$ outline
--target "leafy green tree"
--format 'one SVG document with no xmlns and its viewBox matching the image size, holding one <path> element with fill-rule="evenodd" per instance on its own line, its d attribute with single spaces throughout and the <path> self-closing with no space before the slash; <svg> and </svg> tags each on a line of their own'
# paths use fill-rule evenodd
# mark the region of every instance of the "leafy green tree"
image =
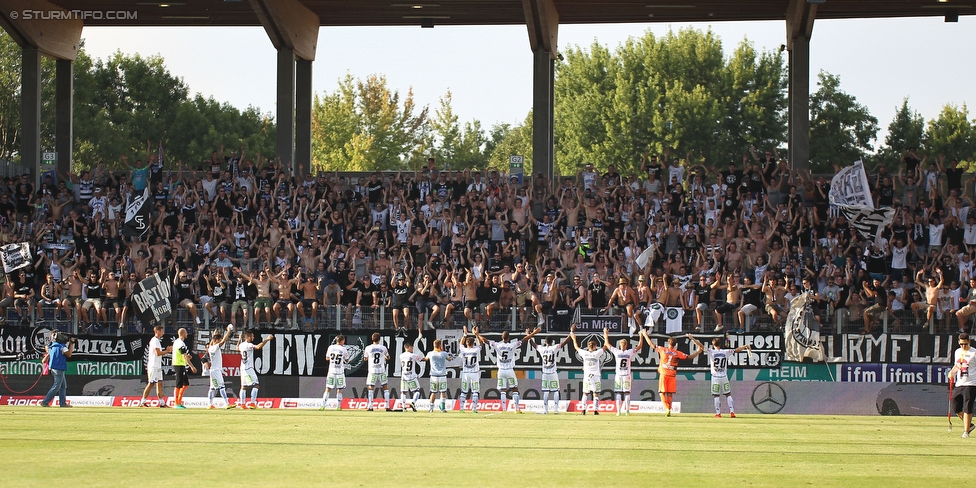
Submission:
<svg viewBox="0 0 976 488">
<path fill-rule="evenodd" d="M 0 71 L 0 161 L 6 161 L 11 159 L 13 155 L 19 151 L 20 137 L 20 81 L 21 49 L 5 31 L 0 31 L 0 66 L 4 67 Z"/>
<path fill-rule="evenodd" d="M 961 161 L 972 161 L 976 155 L 976 130 L 969 118 L 968 108 L 964 103 L 961 107 L 951 104 L 946 104 L 937 118 L 929 121 L 925 136 L 925 150 L 932 155 L 941 155 L 948 159 L 957 159 Z"/>
<path fill-rule="evenodd" d="M 888 133 L 885 139 L 885 145 L 878 151 L 877 158 L 880 162 L 891 164 L 897 164 L 910 147 L 921 148 L 925 132 L 925 122 L 923 117 L 917 112 L 911 109 L 908 103 L 908 98 L 905 98 L 888 126 Z"/>
<path fill-rule="evenodd" d="M 602 170 L 613 163 L 622 173 L 637 172 L 643 153 L 692 153 L 697 162 L 723 167 L 730 160 L 739 160 L 751 143 L 761 147 L 778 146 L 785 138 L 786 83 L 782 54 L 757 51 L 745 40 L 727 60 L 724 56 L 721 41 L 710 31 L 684 29 L 658 38 L 649 32 L 639 39 L 629 39 L 613 53 L 595 42 L 587 51 L 574 46 L 565 52 L 565 61 L 557 64 L 556 95 L 555 158 L 557 173 L 574 174 L 584 162 L 592 162 Z"/>
<path fill-rule="evenodd" d="M 821 71 L 818 75 L 818 90 L 810 96 L 810 155 L 811 161 L 810 168 L 812 172 L 831 172 L 831 164 L 843 166 L 861 158 L 865 153 L 872 152 L 872 143 L 876 138 L 878 130 L 878 120 L 871 115 L 866 107 L 858 103 L 855 97 L 842 91 L 840 87 L 840 77 Z"/>
<path fill-rule="evenodd" d="M 357 80 L 349 76 L 341 80 L 336 91 L 313 99 L 313 168 L 325 170 L 392 170 L 415 166 L 417 160 L 423 156 L 422 150 L 428 138 L 428 108 L 416 108 L 411 90 L 401 102 L 399 93 L 388 88 L 385 77 L 373 75 L 364 80 Z"/>
<path fill-rule="evenodd" d="M 522 124 L 514 127 L 508 124 L 498 124 L 492 127 L 490 134 L 490 141 L 486 144 L 488 155 L 488 168 L 507 173 L 510 169 L 510 155 L 520 155 L 524 156 L 523 165 L 523 171 L 526 176 L 533 173 L 532 158 L 532 111 Z"/>
</svg>

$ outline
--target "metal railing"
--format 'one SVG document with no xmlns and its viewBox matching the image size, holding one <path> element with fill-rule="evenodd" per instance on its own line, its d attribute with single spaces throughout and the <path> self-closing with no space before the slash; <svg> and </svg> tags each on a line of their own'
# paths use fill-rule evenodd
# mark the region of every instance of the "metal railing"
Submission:
<svg viewBox="0 0 976 488">
<path fill-rule="evenodd" d="M 529 307 L 509 307 L 498 310 L 489 318 L 482 306 L 472 312 L 472 322 L 465 316 L 463 310 L 454 310 L 449 318 L 445 317 L 442 309 L 432 318 L 429 312 L 420 315 L 415 307 L 410 308 L 407 321 L 401 316 L 394 322 L 393 309 L 335 305 L 319 307 L 313 315 L 309 310 L 305 319 L 295 310 L 290 315 L 284 311 L 279 319 L 273 312 L 270 323 L 262 311 L 261 321 L 257 321 L 253 312 L 253 303 L 248 303 L 247 323 L 235 322 L 248 328 L 313 331 L 318 330 L 388 330 L 398 326 L 418 330 L 418 320 L 424 329 L 459 329 L 467 325 L 478 325 L 483 330 L 504 330 L 519 331 L 537 326 L 539 320 Z M 106 309 L 107 321 L 100 324 L 96 320 L 94 308 L 87 310 L 88 317 L 79 317 L 75 311 L 66 317 L 63 311 L 52 306 L 42 306 L 42 315 L 37 315 L 36 306 L 31 306 L 27 324 L 45 326 L 71 334 L 118 335 L 129 333 L 148 333 L 148 329 L 135 318 L 128 318 L 123 327 L 119 327 L 114 309 Z M 872 333 L 952 333 L 959 329 L 955 314 L 945 313 L 942 319 L 925 320 L 924 314 L 919 319 L 909 310 L 904 310 L 896 317 L 886 311 L 872 321 Z M 864 329 L 863 316 L 853 316 L 847 308 L 831 311 L 817 310 L 822 334 L 859 333 Z M 209 330 L 224 326 L 225 322 L 216 320 L 204 307 L 198 307 L 201 322 L 198 326 L 189 311 L 178 306 L 163 324 L 169 334 L 181 327 L 191 330 Z M 735 311 L 723 314 L 724 331 L 742 330 L 746 332 L 779 332 L 783 329 L 766 313 L 758 311 L 747 317 L 745 324 L 738 324 Z M 716 332 L 714 312 L 710 309 L 705 311 L 699 325 L 694 310 L 685 310 L 680 332 Z M 8 307 L 5 319 L 8 325 L 22 322 L 14 307 Z M 601 315 L 601 310 L 581 308 L 580 313 L 584 315 Z M 656 323 L 655 332 L 665 332 L 665 321 L 663 317 Z M 612 307 L 606 315 L 621 316 L 622 310 Z M 98 323 L 95 327 L 88 328 L 90 323 Z M 973 328 L 967 321 L 967 329 Z"/>
</svg>

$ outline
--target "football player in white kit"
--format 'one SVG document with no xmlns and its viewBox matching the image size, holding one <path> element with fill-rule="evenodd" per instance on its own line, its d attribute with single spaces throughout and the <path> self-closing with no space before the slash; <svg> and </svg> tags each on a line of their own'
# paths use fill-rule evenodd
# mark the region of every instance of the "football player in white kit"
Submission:
<svg viewBox="0 0 976 488">
<path fill-rule="evenodd" d="M 230 337 L 233 331 L 233 325 L 228 325 L 223 336 L 219 335 L 219 331 L 214 331 L 212 338 L 207 350 L 208 355 L 210 359 L 209 364 L 210 387 L 208 396 L 210 409 L 216 409 L 213 402 L 215 393 L 219 392 L 225 403 L 227 409 L 235 408 L 228 400 L 223 377 L 222 364 L 222 353 L 221 349 Z"/>
<path fill-rule="evenodd" d="M 380 383 L 383 389 L 384 399 L 387 411 L 392 411 L 389 401 L 389 393 L 387 381 L 387 362 L 390 358 L 388 350 L 386 346 L 380 344 L 381 336 L 379 333 L 373 333 L 371 337 L 372 343 L 364 349 L 364 357 L 368 363 L 368 376 L 367 381 L 369 406 L 366 411 L 373 411 L 374 387 L 376 383 Z"/>
<path fill-rule="evenodd" d="M 503 331 L 501 335 L 501 341 L 488 341 L 488 344 L 495 350 L 495 360 L 497 368 L 497 387 L 501 394 L 500 398 L 503 412 L 508 410 L 507 397 L 510 392 L 514 405 L 515 413 L 522 413 L 519 409 L 520 399 L 517 379 L 514 371 L 515 359 L 523 341 L 518 339 L 512 340 L 508 331 Z M 537 327 L 533 330 L 527 330 L 524 340 L 528 340 L 541 331 L 541 327 Z"/>
<path fill-rule="evenodd" d="M 168 408 L 163 393 L 162 356 L 172 353 L 172 345 L 163 350 L 161 343 L 161 339 L 166 329 L 162 326 L 158 325 L 154 327 L 154 337 L 150 340 L 149 347 L 149 355 L 146 365 L 147 369 L 148 383 L 144 391 L 139 405 L 142 407 L 149 407 L 147 400 L 148 395 L 154 385 L 155 385 L 160 408 Z"/>
<path fill-rule="evenodd" d="M 429 362 L 430 366 L 430 401 L 429 412 L 433 412 L 435 395 L 439 392 L 440 396 L 439 409 L 442 413 L 446 413 L 447 371 L 447 362 L 451 356 L 443 349 L 443 341 L 440 339 L 436 339 L 433 344 L 434 350 L 428 352 L 424 360 Z"/>
<path fill-rule="evenodd" d="M 259 380 L 254 368 L 254 351 L 262 349 L 265 345 L 273 339 L 273 335 L 269 335 L 263 341 L 258 344 L 253 344 L 254 336 L 254 331 L 248 330 L 243 332 L 239 335 L 237 348 L 241 355 L 241 361 L 240 374 L 241 386 L 237 406 L 243 408 L 256 409 L 259 385 Z M 250 389 L 250 402 L 247 401 L 247 390 Z"/>
<path fill-rule="evenodd" d="M 549 402 L 550 394 L 552 395 L 554 403 L 553 413 L 558 415 L 559 409 L 559 383 L 556 360 L 559 352 L 566 343 L 570 341 L 570 337 L 568 336 L 556 345 L 556 338 L 550 337 L 546 339 L 546 345 L 542 346 L 537 345 L 533 340 L 532 344 L 540 355 L 542 362 L 542 384 L 541 389 L 543 393 L 543 414 L 548 414 L 549 410 Z"/>
<path fill-rule="evenodd" d="M 573 342 L 574 347 L 583 362 L 583 387 L 582 392 L 585 396 L 582 412 L 584 416 L 592 400 L 594 404 L 594 415 L 599 415 L 599 398 L 601 375 L 601 368 L 604 356 L 604 352 L 610 345 L 605 342 L 602 347 L 598 347 L 598 342 L 596 338 L 590 338 L 587 345 L 587 350 L 580 349 L 575 334 L 575 323 L 571 328 L 570 336 Z"/>
<path fill-rule="evenodd" d="M 609 351 L 613 354 L 615 361 L 615 375 L 614 384 L 616 415 L 620 417 L 621 413 L 629 417 L 631 396 L 632 372 L 632 358 L 637 355 L 644 345 L 646 331 L 641 329 L 638 344 L 633 348 L 629 348 L 628 338 L 620 339 L 618 343 L 619 347 L 610 346 Z M 604 341 L 605 345 L 611 344 L 609 338 L 609 329 L 604 327 Z"/>
<path fill-rule="evenodd" d="M 464 413 L 464 404 L 467 398 L 471 399 L 471 407 L 473 413 L 477 413 L 477 408 L 480 391 L 480 379 L 481 373 L 479 360 L 482 347 L 481 344 L 485 344 L 485 340 L 478 332 L 477 326 L 472 331 L 474 335 L 467 335 L 465 326 L 465 335 L 462 339 L 462 347 L 459 348 L 459 355 L 462 361 L 460 400 L 459 410 Z M 475 342 L 476 337 L 479 342 L 476 346 Z"/>
<path fill-rule="evenodd" d="M 326 387 L 322 399 L 322 405 L 319 410 L 325 410 L 327 401 L 331 390 L 336 389 L 337 407 L 337 411 L 342 409 L 342 391 L 345 386 L 345 367 L 349 360 L 349 354 L 345 344 L 346 340 L 344 336 L 340 334 L 334 339 L 334 343 L 330 345 L 326 352 L 326 356 L 329 362 L 329 368 L 326 380 Z"/>
<path fill-rule="evenodd" d="M 416 412 L 416 404 L 421 394 L 417 366 L 419 361 L 423 361 L 425 358 L 415 353 L 413 343 L 409 342 L 404 342 L 404 352 L 400 354 L 399 358 L 401 369 L 401 398 L 403 405 L 402 409 L 405 411 L 408 406 L 412 411 Z M 412 397 L 411 401 L 408 405 L 407 398 L 408 391 Z"/>
<path fill-rule="evenodd" d="M 725 337 L 715 337 L 712 342 L 712 347 L 705 351 L 708 355 L 711 375 L 711 392 L 713 396 L 716 418 L 721 418 L 721 395 L 725 396 L 731 418 L 735 418 L 734 404 L 731 394 L 731 388 L 727 372 L 729 356 L 747 349 L 751 355 L 751 346 L 747 344 L 740 346 L 734 350 L 722 348 L 725 343 Z M 691 337 L 698 348 L 704 349 L 703 344 L 695 338 Z"/>
</svg>

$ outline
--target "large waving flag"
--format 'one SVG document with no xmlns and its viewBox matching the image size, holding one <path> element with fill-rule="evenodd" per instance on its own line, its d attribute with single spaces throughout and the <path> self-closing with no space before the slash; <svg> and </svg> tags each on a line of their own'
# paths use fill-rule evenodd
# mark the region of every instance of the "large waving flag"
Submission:
<svg viewBox="0 0 976 488">
<path fill-rule="evenodd" d="M 147 185 L 142 195 L 135 196 L 131 201 L 127 202 L 126 209 L 126 216 L 123 228 L 123 234 L 128 237 L 137 238 L 141 238 L 148 230 L 150 226 L 151 214 L 151 207 L 149 201 L 150 192 Z"/>
<path fill-rule="evenodd" d="M 864 239 L 879 241 L 883 229 L 890 224 L 896 211 L 891 208 L 875 209 L 868 182 L 863 166 L 862 161 L 858 160 L 851 166 L 842 169 L 832 178 L 829 196 L 829 203 L 837 208 Z"/>
</svg>

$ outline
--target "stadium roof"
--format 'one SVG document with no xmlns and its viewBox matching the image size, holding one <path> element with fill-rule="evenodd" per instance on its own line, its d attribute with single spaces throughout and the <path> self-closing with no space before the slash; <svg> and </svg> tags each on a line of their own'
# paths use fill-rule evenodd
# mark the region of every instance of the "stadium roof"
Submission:
<svg viewBox="0 0 976 488">
<path fill-rule="evenodd" d="M 322 26 L 419 26 L 424 22 L 436 25 L 513 25 L 526 23 L 526 7 L 523 0 L 300 0 L 302 4 L 317 15 Z M 562 24 L 664 22 L 692 22 L 778 20 L 786 20 L 788 0 L 551 0 Z M 261 22 L 249 1 L 204 0 L 146 1 L 118 0 L 51 0 L 54 4 L 66 10 L 111 11 L 137 11 L 137 18 L 122 21 L 90 18 L 84 20 L 86 26 L 260 26 Z M 807 0 L 817 6 L 816 19 L 876 18 L 963 15 L 976 14 L 976 0 Z"/>
</svg>

